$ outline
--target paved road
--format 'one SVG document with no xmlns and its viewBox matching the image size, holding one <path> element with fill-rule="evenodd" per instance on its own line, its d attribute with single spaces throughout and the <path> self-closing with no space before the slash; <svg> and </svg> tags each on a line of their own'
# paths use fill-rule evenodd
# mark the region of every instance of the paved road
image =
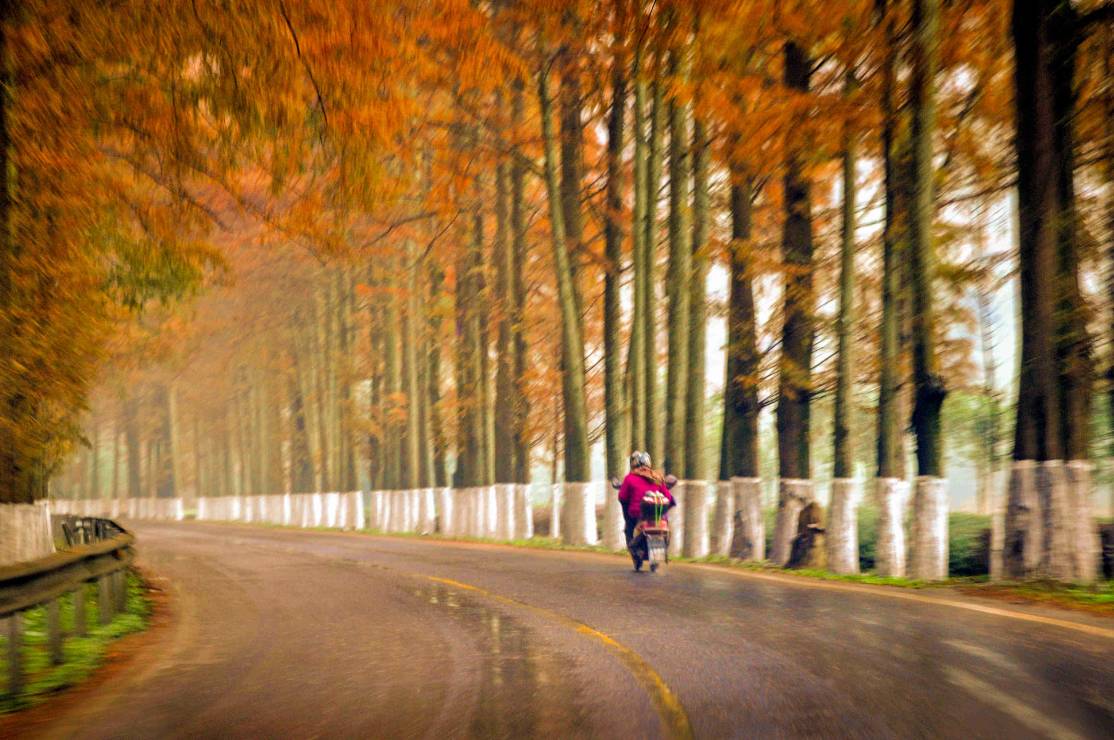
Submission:
<svg viewBox="0 0 1114 740">
<path fill-rule="evenodd" d="M 1054 611 L 1028 619 L 1001 615 L 991 602 L 971 602 L 975 610 L 901 592 L 877 593 L 691 566 L 671 566 L 665 576 L 634 573 L 617 557 L 335 534 L 186 523 L 178 525 L 136 524 L 142 564 L 173 584 L 175 620 L 125 675 L 115 677 L 41 729 L 55 737 L 648 737 L 692 734 L 698 737 L 1114 737 L 1114 624 L 1066 627 Z"/>
</svg>

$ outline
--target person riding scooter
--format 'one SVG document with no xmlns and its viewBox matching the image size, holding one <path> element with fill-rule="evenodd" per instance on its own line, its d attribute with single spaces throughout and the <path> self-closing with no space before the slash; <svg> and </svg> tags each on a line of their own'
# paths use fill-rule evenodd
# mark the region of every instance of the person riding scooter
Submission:
<svg viewBox="0 0 1114 740">
<path fill-rule="evenodd" d="M 634 451 L 629 458 L 630 469 L 619 488 L 618 499 L 622 507 L 625 524 L 624 531 L 626 542 L 629 548 L 642 513 L 642 502 L 649 492 L 658 492 L 668 500 L 667 510 L 675 506 L 676 502 L 668 487 L 666 478 L 660 473 L 652 468 L 652 462 L 649 453 L 644 451 Z M 632 557 L 636 569 L 640 568 L 641 562 L 632 552 Z"/>
</svg>

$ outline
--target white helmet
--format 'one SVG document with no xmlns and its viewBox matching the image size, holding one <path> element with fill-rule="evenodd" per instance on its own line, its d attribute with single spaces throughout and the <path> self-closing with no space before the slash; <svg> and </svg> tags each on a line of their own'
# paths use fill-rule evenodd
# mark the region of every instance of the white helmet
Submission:
<svg viewBox="0 0 1114 740">
<path fill-rule="evenodd" d="M 629 460 L 630 468 L 633 469 L 641 467 L 651 467 L 652 463 L 650 453 L 643 451 L 635 451 L 631 453 Z"/>
</svg>

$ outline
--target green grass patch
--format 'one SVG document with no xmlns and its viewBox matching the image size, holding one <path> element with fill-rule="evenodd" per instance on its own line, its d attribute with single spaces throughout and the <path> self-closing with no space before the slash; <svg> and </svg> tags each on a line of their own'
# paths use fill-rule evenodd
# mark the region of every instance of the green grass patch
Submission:
<svg viewBox="0 0 1114 740">
<path fill-rule="evenodd" d="M 84 595 L 86 603 L 87 637 L 74 636 L 74 611 L 72 599 L 68 596 L 61 599 L 60 614 L 61 627 L 65 636 L 63 643 L 64 662 L 56 667 L 50 663 L 46 624 L 46 608 L 41 606 L 22 612 L 22 653 L 25 687 L 20 695 L 11 695 L 8 688 L 8 644 L 6 628 L 0 638 L 0 714 L 25 708 L 44 699 L 51 694 L 79 683 L 88 677 L 103 661 L 112 642 L 125 635 L 141 631 L 148 625 L 151 609 L 143 581 L 133 571 L 128 574 L 127 612 L 117 615 L 108 625 L 100 625 L 97 616 L 97 588 L 87 583 Z"/>
</svg>

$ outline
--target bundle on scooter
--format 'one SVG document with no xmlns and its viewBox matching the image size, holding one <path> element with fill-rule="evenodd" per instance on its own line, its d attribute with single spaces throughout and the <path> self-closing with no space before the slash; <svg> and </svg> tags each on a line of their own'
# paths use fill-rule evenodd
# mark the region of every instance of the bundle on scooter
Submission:
<svg viewBox="0 0 1114 740">
<path fill-rule="evenodd" d="M 642 562 L 649 562 L 651 572 L 657 571 L 662 563 L 668 562 L 669 526 L 666 514 L 670 506 L 670 499 L 661 492 L 652 491 L 645 494 L 640 506 L 640 518 L 631 541 L 630 548 L 636 570 L 640 569 Z"/>
</svg>

